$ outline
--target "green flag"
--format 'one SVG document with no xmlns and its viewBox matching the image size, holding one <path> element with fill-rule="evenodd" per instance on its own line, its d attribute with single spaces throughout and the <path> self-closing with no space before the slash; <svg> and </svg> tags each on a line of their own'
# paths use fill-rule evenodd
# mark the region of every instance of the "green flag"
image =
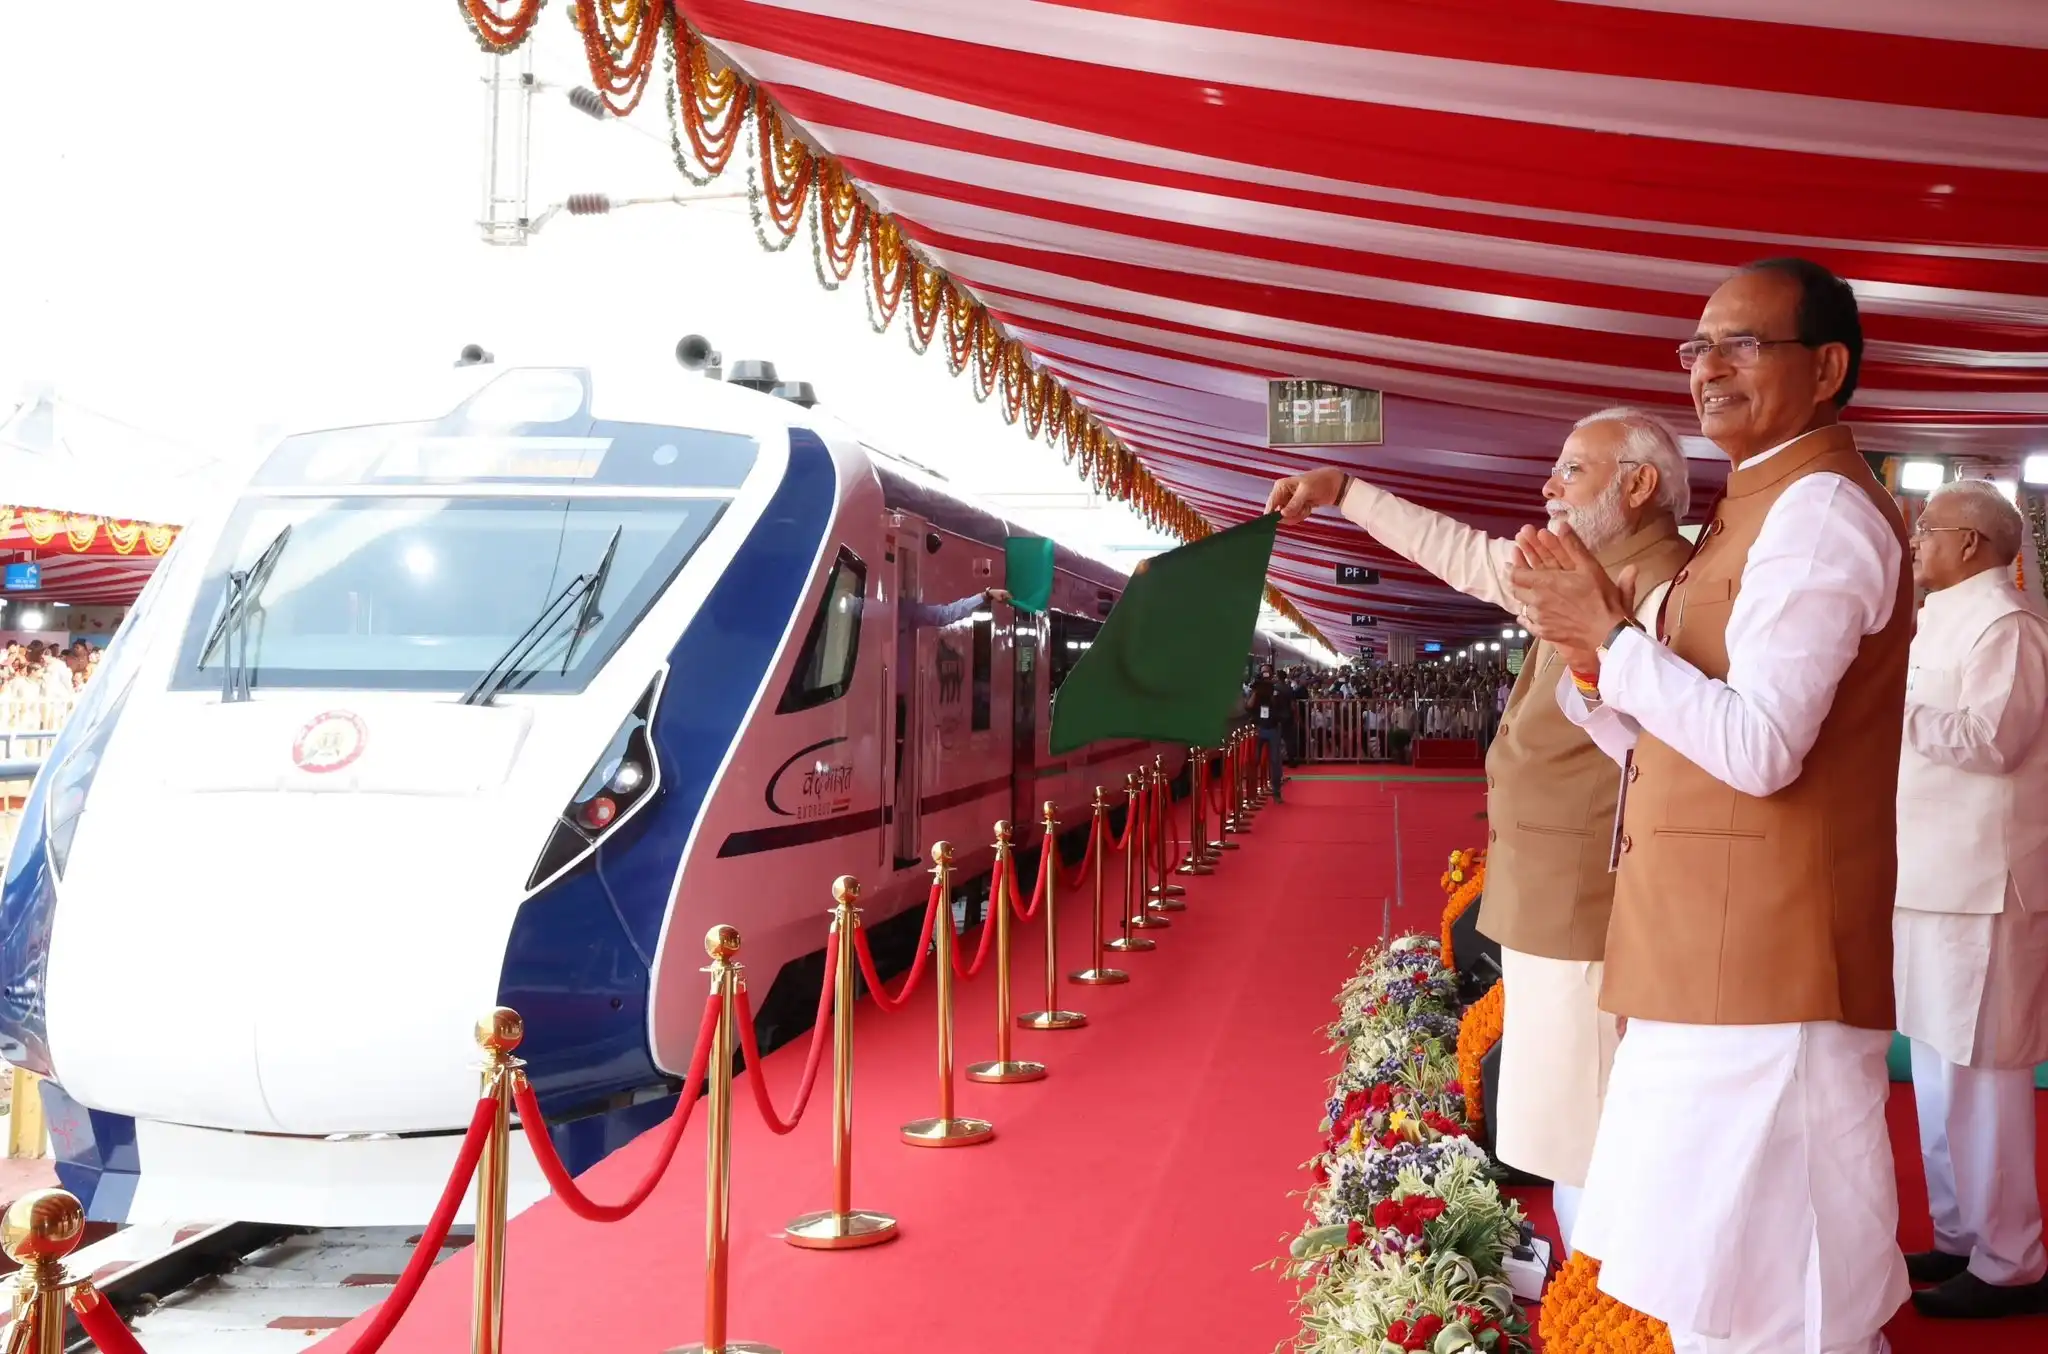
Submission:
<svg viewBox="0 0 2048 1354">
<path fill-rule="evenodd" d="M 1269 514 L 1141 563 L 1099 635 L 1056 694 L 1050 737 L 1051 752 L 1059 755 L 1101 738 L 1138 738 L 1210 747 L 1219 744 L 1242 693 L 1242 683 L 1279 518 Z"/>
<path fill-rule="evenodd" d="M 1040 615 L 1049 607 L 1055 571 L 1055 544 L 1050 538 L 1012 536 L 1006 540 L 1006 569 L 1004 586 L 1011 595 L 1011 604 L 1016 610 Z"/>
</svg>

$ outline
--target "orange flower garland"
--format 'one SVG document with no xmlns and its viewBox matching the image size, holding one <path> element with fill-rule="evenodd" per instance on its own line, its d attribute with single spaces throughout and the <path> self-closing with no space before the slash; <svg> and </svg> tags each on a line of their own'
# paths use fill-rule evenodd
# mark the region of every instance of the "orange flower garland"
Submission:
<svg viewBox="0 0 2048 1354">
<path fill-rule="evenodd" d="M 1504 981 L 1497 980 L 1484 996 L 1468 1008 L 1461 1019 L 1457 1045 L 1459 1077 L 1463 1089 L 1467 1123 L 1476 1133 L 1484 1123 L 1482 1059 L 1501 1039 L 1504 1026 Z"/>
<path fill-rule="evenodd" d="M 1449 896 L 1441 920 L 1441 959 L 1445 968 L 1455 971 L 1457 967 L 1453 943 L 1453 927 L 1456 922 L 1483 893 L 1484 881 L 1484 861 L 1474 863 L 1472 851 L 1453 853 L 1450 868 L 1440 881 Z"/>
<path fill-rule="evenodd" d="M 1621 1304 L 1598 1290 L 1599 1262 L 1585 1255 L 1572 1255 L 1554 1275 L 1542 1298 L 1539 1328 L 1545 1354 L 1673 1354 L 1673 1344 L 1665 1324 Z"/>
</svg>

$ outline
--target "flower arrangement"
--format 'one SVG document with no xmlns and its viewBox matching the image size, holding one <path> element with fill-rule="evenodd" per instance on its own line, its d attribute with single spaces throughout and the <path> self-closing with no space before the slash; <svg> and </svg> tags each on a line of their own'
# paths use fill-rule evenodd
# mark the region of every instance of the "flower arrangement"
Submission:
<svg viewBox="0 0 2048 1354">
<path fill-rule="evenodd" d="M 1338 995 L 1339 1014 L 1329 1031 L 1344 1059 L 1325 1106 L 1324 1147 L 1311 1159 L 1310 1224 L 1294 1241 L 1284 1268 L 1306 1284 L 1297 1354 L 1515 1353 L 1527 1349 L 1528 1327 L 1503 1276 L 1504 1258 L 1522 1235 L 1522 1214 L 1496 1189 L 1486 1151 L 1472 1140 L 1467 1081 L 1458 1072 L 1459 1019 L 1456 975 L 1445 968 L 1438 939 L 1411 934 L 1374 949 Z"/>
<path fill-rule="evenodd" d="M 1546 1354 L 1673 1354 L 1673 1345 L 1666 1325 L 1618 1302 L 1598 1290 L 1599 1262 L 1583 1255 L 1573 1255 L 1555 1275 L 1545 1291 L 1539 1328 Z"/>
<path fill-rule="evenodd" d="M 1501 1040 L 1504 1029 L 1504 980 L 1496 980 L 1483 997 L 1468 1008 L 1462 1017 L 1456 1043 L 1456 1056 L 1460 1081 L 1466 1089 L 1467 1118 L 1476 1128 L 1484 1122 L 1482 1062 L 1487 1053 Z"/>
<path fill-rule="evenodd" d="M 1471 859 L 1474 853 L 1467 851 L 1453 854 L 1450 867 L 1442 879 L 1448 896 L 1441 923 L 1441 952 L 1443 965 L 1452 972 L 1457 969 L 1453 943 L 1453 926 L 1481 896 L 1484 888 L 1485 866 L 1483 859 L 1475 861 Z"/>
</svg>

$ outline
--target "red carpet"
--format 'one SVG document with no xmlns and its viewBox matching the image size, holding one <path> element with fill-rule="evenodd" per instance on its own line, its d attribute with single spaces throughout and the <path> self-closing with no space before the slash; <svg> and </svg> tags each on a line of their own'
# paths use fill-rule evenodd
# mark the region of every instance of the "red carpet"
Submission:
<svg viewBox="0 0 2048 1354">
<path fill-rule="evenodd" d="M 943 1152 L 901 1146 L 897 1127 L 935 1111 L 934 1016 L 928 995 L 896 1017 L 864 1004 L 858 1014 L 856 1204 L 897 1214 L 902 1239 L 878 1249 L 837 1253 L 799 1252 L 779 1239 L 783 1222 L 829 1202 L 829 1106 L 823 1093 L 790 1139 L 772 1139 L 745 1098 L 738 1102 L 730 1338 L 771 1342 L 791 1354 L 976 1354 L 1157 1350 L 1262 1354 L 1295 1332 L 1287 1285 L 1265 1268 L 1302 1223 L 1299 1164 L 1315 1149 L 1320 1092 L 1335 1068 L 1322 1032 L 1358 946 L 1375 938 L 1395 885 L 1390 832 L 1400 802 L 1405 903 L 1396 927 L 1433 925 L 1443 896 L 1435 884 L 1450 850 L 1475 840 L 1476 784 L 1297 780 L 1287 785 L 1288 803 L 1267 809 L 1214 877 L 1191 881 L 1188 904 L 1153 953 L 1128 956 L 1129 986 L 1062 990 L 1093 1022 L 1082 1031 L 1017 1034 L 1017 1056 L 1046 1060 L 1052 1075 L 1041 1083 L 989 1088 L 961 1082 L 957 1110 L 996 1122 L 993 1143 Z M 675 1170 L 634 1218 L 608 1226 L 583 1222 L 549 1200 L 512 1222 L 506 1348 L 516 1354 L 598 1349 L 654 1352 L 701 1338 L 704 1130 L 694 1123 Z M 466 1344 L 470 1275 L 467 1251 L 440 1266 L 387 1347 L 402 1354 L 443 1354 Z M 958 1030 L 963 1063 L 992 1053 L 993 983 L 986 974 L 963 993 Z M 652 1144 L 644 1137 L 585 1177 L 593 1195 L 617 1199 L 639 1174 Z M 1042 951 L 1035 925 L 1016 955 L 1020 989 L 1032 997 Z M 1065 908 L 1067 967 L 1081 967 L 1086 952 L 1085 911 Z M 765 1063 L 780 1096 L 798 1071 L 803 1049 L 792 1045 Z M 336 1333 L 329 1348 L 346 1349 L 360 1323 Z"/>
</svg>

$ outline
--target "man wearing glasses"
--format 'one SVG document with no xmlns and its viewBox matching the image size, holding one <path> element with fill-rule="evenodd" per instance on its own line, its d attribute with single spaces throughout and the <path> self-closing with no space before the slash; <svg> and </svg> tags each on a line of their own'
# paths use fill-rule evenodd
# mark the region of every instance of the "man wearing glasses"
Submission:
<svg viewBox="0 0 2048 1354">
<path fill-rule="evenodd" d="M 1679 348 L 1703 431 L 1733 462 L 1726 494 L 1650 629 L 1580 541 L 1525 532 L 1513 584 L 1533 630 L 1557 646 L 1572 670 L 1558 692 L 1569 713 L 1625 764 L 1622 812 L 1614 844 L 1618 873 L 1600 1004 L 1626 1020 L 1589 1172 L 1577 1241 L 1602 1263 L 1605 1292 L 1668 1323 L 1677 1351 L 1872 1353 L 1886 1348 L 1880 1328 L 1908 1295 L 1907 1269 L 1896 1241 L 1896 1184 L 1885 1119 L 1886 1055 L 1894 1023 L 1891 922 L 1898 864 L 1896 798 L 1913 611 L 1901 514 L 1838 420 L 1857 383 L 1864 340 L 1850 287 L 1816 263 L 1788 258 L 1750 265 L 1713 293 L 1694 337 Z"/>
<path fill-rule="evenodd" d="M 1913 1296 L 1922 1313 L 1940 1317 L 1987 1317 L 2048 1310 L 2048 1267 L 2035 1174 L 2034 1067 L 2048 1057 L 2048 775 L 2048 623 L 2012 582 L 2022 536 L 2021 516 L 1991 483 L 1976 479 L 1943 485 L 1930 499 L 1911 537 L 1914 580 L 1928 592 L 1911 649 L 1898 803 L 1899 876 L 1894 932 L 1899 1028 L 1910 1040 L 1913 1082 L 1935 1239 L 1935 1250 L 1907 1257 L 1913 1281 L 1937 1285 Z"/>
<path fill-rule="evenodd" d="M 1478 929 L 1501 945 L 1506 1002 L 1497 1105 L 1490 1109 L 1496 1155 L 1507 1164 L 1552 1180 L 1561 1240 L 1569 1247 L 1619 1027 L 1597 1004 L 1614 882 L 1608 859 L 1619 781 L 1607 756 L 1565 718 L 1552 694 L 1565 668 L 1554 647 L 1537 641 L 1516 681 L 1487 754 L 1490 858 Z M 1570 527 L 1624 587 L 1641 596 L 1647 618 L 1689 553 L 1677 525 L 1690 506 L 1690 490 L 1683 456 L 1671 432 L 1650 414 L 1617 407 L 1589 415 L 1572 430 L 1542 492 L 1550 524 Z M 1507 584 L 1516 546 L 1328 467 L 1276 482 L 1268 502 L 1291 522 L 1330 504 L 1385 545 L 1465 593 L 1511 610 L 1516 606 Z"/>
</svg>

